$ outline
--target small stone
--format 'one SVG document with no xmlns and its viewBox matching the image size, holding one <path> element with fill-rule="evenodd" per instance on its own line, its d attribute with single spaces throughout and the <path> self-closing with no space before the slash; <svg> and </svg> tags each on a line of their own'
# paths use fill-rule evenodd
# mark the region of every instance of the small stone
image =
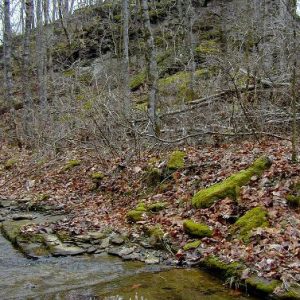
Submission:
<svg viewBox="0 0 300 300">
<path fill-rule="evenodd" d="M 32 220 L 34 219 L 33 215 L 27 214 L 15 214 L 17 215 L 13 215 L 12 218 L 14 221 L 25 220 Z"/>
<path fill-rule="evenodd" d="M 141 255 L 138 253 L 133 253 L 128 255 L 122 256 L 123 261 L 124 260 L 141 260 Z"/>
<path fill-rule="evenodd" d="M 52 234 L 48 234 L 44 235 L 44 241 L 47 246 L 52 246 L 59 245 L 60 243 L 60 242 L 57 236 Z"/>
<path fill-rule="evenodd" d="M 120 255 L 122 249 L 119 247 L 114 247 L 116 248 L 112 248 L 107 251 L 108 254 L 121 257 L 121 253 Z"/>
<path fill-rule="evenodd" d="M 79 235 L 74 237 L 74 240 L 80 242 L 88 242 L 90 241 L 90 237 L 87 233 L 87 235 Z"/>
<path fill-rule="evenodd" d="M 122 257 L 130 254 L 134 252 L 135 248 L 136 247 L 126 248 L 128 247 L 123 247 L 120 252 L 120 256 L 122 256 Z"/>
<path fill-rule="evenodd" d="M 97 240 L 105 238 L 106 234 L 105 236 L 105 233 L 101 232 L 89 232 L 88 234 L 90 238 L 90 239 L 95 240 Z"/>
<path fill-rule="evenodd" d="M 97 250 L 97 248 L 93 246 L 91 246 L 91 247 L 87 249 L 87 253 L 90 254 L 95 253 Z"/>
<path fill-rule="evenodd" d="M 103 249 L 109 247 L 110 243 L 110 238 L 107 238 L 103 239 L 99 247 L 99 248 Z"/>
<path fill-rule="evenodd" d="M 124 238 L 122 236 L 118 235 L 115 235 L 111 237 L 111 243 L 118 245 L 120 245 L 124 243 Z"/>
<path fill-rule="evenodd" d="M 75 246 L 71 246 L 63 244 L 59 244 L 51 249 L 51 252 L 53 256 L 70 256 L 82 254 L 86 252 L 84 249 Z"/>
<path fill-rule="evenodd" d="M 146 259 L 145 262 L 147 264 L 157 264 L 161 261 L 160 260 L 159 258 L 154 256 L 150 254 Z"/>
</svg>

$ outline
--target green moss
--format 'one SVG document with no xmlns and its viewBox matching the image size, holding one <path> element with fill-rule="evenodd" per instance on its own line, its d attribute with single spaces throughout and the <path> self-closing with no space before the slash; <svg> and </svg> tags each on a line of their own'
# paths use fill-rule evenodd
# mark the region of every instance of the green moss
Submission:
<svg viewBox="0 0 300 300">
<path fill-rule="evenodd" d="M 84 73 L 79 75 L 78 77 L 78 81 L 83 84 L 86 85 L 90 85 L 93 80 L 93 74 L 86 72 Z"/>
<path fill-rule="evenodd" d="M 250 210 L 244 215 L 238 219 L 232 228 L 232 232 L 245 242 L 248 242 L 251 235 L 251 231 L 256 228 L 261 227 L 265 227 L 269 226 L 269 224 L 267 218 L 267 211 L 261 207 L 257 207 Z"/>
<path fill-rule="evenodd" d="M 148 209 L 145 203 L 141 202 L 139 203 L 138 203 L 135 209 L 137 211 L 142 211 L 143 212 L 148 211 Z"/>
<path fill-rule="evenodd" d="M 67 69 L 69 70 L 65 70 L 63 73 L 64 76 L 67 77 L 75 77 L 76 73 L 74 69 Z"/>
<path fill-rule="evenodd" d="M 45 201 L 49 199 L 50 197 L 50 195 L 46 194 L 42 194 L 44 193 L 40 194 L 39 194 L 37 198 L 37 201 Z"/>
<path fill-rule="evenodd" d="M 210 256 L 208 257 L 207 257 L 202 261 L 202 265 L 208 269 L 210 271 L 211 271 L 218 276 L 224 278 L 240 277 L 243 269 L 244 268 L 242 264 L 238 263 L 239 262 L 226 263 L 214 256 Z"/>
<path fill-rule="evenodd" d="M 128 212 L 126 216 L 127 221 L 133 223 L 140 221 L 143 219 L 143 215 L 145 212 L 146 211 L 138 210 L 132 210 Z"/>
<path fill-rule="evenodd" d="M 208 237 L 212 236 L 212 232 L 210 228 L 206 225 L 201 223 L 197 223 L 191 220 L 185 220 L 183 224 L 184 231 L 189 234 L 193 236 L 196 236 L 200 238 L 204 237 Z"/>
<path fill-rule="evenodd" d="M 17 164 L 17 160 L 15 159 L 9 159 L 5 162 L 4 167 L 4 169 L 8 170 L 12 168 Z"/>
<path fill-rule="evenodd" d="M 286 197 L 287 203 L 290 207 L 296 208 L 300 206 L 300 196 L 290 195 L 289 195 Z"/>
<path fill-rule="evenodd" d="M 135 108 L 138 110 L 145 112 L 147 112 L 148 108 L 148 103 L 146 102 L 142 103 L 139 103 L 135 105 Z"/>
<path fill-rule="evenodd" d="M 167 164 L 167 168 L 173 170 L 179 169 L 184 167 L 184 159 L 186 155 L 185 152 L 181 151 L 176 151 L 172 152 L 168 160 Z"/>
<path fill-rule="evenodd" d="M 190 99 L 190 92 L 191 94 L 190 88 L 190 84 L 191 76 L 190 72 L 181 71 L 170 76 L 160 79 L 158 84 L 160 93 L 164 96 L 175 96 L 180 100 L 183 98 L 188 101 L 193 99 Z M 207 69 L 200 69 L 195 71 L 195 79 L 206 78 L 209 72 Z M 195 97 L 195 95 L 192 96 Z"/>
<path fill-rule="evenodd" d="M 69 160 L 65 166 L 64 169 L 66 171 L 74 168 L 75 167 L 80 165 L 81 163 L 81 161 L 79 160 Z"/>
<path fill-rule="evenodd" d="M 145 83 L 146 79 L 146 71 L 141 71 L 141 72 L 132 77 L 129 84 L 130 89 L 133 91 L 137 90 L 141 85 Z"/>
<path fill-rule="evenodd" d="M 167 204 L 162 202 L 155 202 L 157 203 L 152 203 L 154 204 L 149 205 L 148 210 L 152 212 L 158 212 L 166 208 Z"/>
<path fill-rule="evenodd" d="M 21 233 L 21 228 L 26 225 L 32 223 L 28 220 L 23 220 L 19 221 L 6 221 L 2 223 L 1 227 L 1 231 L 6 238 L 10 241 L 15 244 L 17 240 L 17 237 L 19 237 Z"/>
<path fill-rule="evenodd" d="M 286 291 L 281 294 L 279 294 L 280 299 L 287 300 L 299 300 L 300 298 L 300 287 L 296 285 L 292 286 L 291 286 L 288 291 Z"/>
<path fill-rule="evenodd" d="M 150 227 L 148 230 L 148 234 L 150 238 L 150 244 L 152 245 L 156 245 L 160 243 L 162 241 L 164 234 L 163 230 L 158 226 L 153 226 L 155 227 Z"/>
<path fill-rule="evenodd" d="M 201 55 L 206 55 L 215 54 L 219 53 L 219 50 L 218 45 L 216 40 L 206 40 L 208 41 L 203 41 L 195 50 L 196 54 Z"/>
<path fill-rule="evenodd" d="M 183 250 L 186 251 L 197 248 L 201 243 L 201 241 L 199 240 L 198 240 L 191 242 L 187 243 L 183 246 Z"/>
<path fill-rule="evenodd" d="M 70 240 L 71 237 L 69 232 L 65 230 L 58 230 L 56 233 L 57 237 L 62 241 L 64 241 L 62 242 L 66 241 Z"/>
<path fill-rule="evenodd" d="M 269 281 L 262 278 L 255 276 L 253 276 L 245 280 L 246 285 L 254 289 L 259 293 L 263 295 L 267 295 L 273 293 L 274 289 L 281 284 L 280 283 L 280 282 L 276 280 Z"/>
<path fill-rule="evenodd" d="M 206 208 L 211 206 L 215 202 L 221 199 L 228 197 L 236 199 L 238 193 L 237 192 L 241 186 L 248 184 L 250 181 L 252 176 L 261 176 L 265 170 L 271 166 L 271 162 L 269 158 L 265 157 L 261 157 L 254 162 L 252 166 L 233 175 L 229 177 L 222 182 L 213 185 L 196 193 L 192 199 L 192 203 L 194 207 L 201 208 Z"/>
<path fill-rule="evenodd" d="M 91 176 L 91 177 L 93 181 L 98 181 L 96 182 L 100 181 L 105 177 L 103 173 L 101 172 L 94 172 L 96 173 L 92 173 Z"/>
</svg>

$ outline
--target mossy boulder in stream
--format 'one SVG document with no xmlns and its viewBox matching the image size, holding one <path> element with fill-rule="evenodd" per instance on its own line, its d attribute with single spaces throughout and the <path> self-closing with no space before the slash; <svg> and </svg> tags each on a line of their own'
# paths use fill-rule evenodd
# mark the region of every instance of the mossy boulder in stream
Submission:
<svg viewBox="0 0 300 300">
<path fill-rule="evenodd" d="M 236 199 L 240 187 L 248 184 L 253 176 L 261 176 L 265 170 L 267 170 L 271 165 L 271 160 L 267 157 L 262 157 L 258 159 L 248 168 L 232 175 L 223 181 L 219 183 L 215 184 L 196 193 L 192 199 L 192 203 L 194 207 L 199 208 L 206 208 L 211 206 L 215 202 L 222 199 L 228 197 Z"/>
<path fill-rule="evenodd" d="M 266 296 L 273 293 L 273 292 L 277 286 L 281 285 L 281 282 L 277 280 L 267 280 L 263 278 L 256 276 L 250 276 L 252 277 L 246 279 L 245 282 L 246 285 L 248 289 L 255 289 L 256 293 L 261 295 L 262 296 Z"/>
<path fill-rule="evenodd" d="M 17 248 L 26 256 L 32 258 L 36 258 L 41 256 L 45 256 L 49 255 L 49 252 L 45 246 L 44 243 L 43 235 L 34 233 L 30 234 L 26 234 L 22 233 L 22 227 L 31 223 L 30 221 L 26 220 L 19 221 L 4 221 L 1 227 L 1 230 L 4 236 Z"/>
<path fill-rule="evenodd" d="M 233 226 L 232 228 L 232 232 L 245 242 L 248 242 L 250 237 L 251 237 L 251 231 L 259 227 L 265 227 L 269 226 L 268 220 L 267 217 L 267 212 L 264 208 L 260 207 L 257 207 L 252 209 L 247 212 L 243 216 L 239 218 Z"/>
<path fill-rule="evenodd" d="M 197 223 L 191 220 L 185 220 L 183 224 L 183 227 L 185 232 L 190 235 L 200 237 L 198 238 L 208 237 L 212 236 L 212 230 L 206 225 L 201 223 Z"/>
<path fill-rule="evenodd" d="M 241 263 L 235 262 L 227 263 L 214 256 L 209 256 L 202 260 L 201 265 L 217 276 L 222 278 L 224 279 L 231 278 L 236 277 L 234 278 L 239 278 L 241 275 L 244 268 L 244 267 Z"/>
</svg>

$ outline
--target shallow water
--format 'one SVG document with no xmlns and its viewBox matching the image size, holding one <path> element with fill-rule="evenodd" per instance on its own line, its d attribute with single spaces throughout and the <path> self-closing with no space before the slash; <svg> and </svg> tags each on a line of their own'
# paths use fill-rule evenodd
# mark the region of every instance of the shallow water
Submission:
<svg viewBox="0 0 300 300">
<path fill-rule="evenodd" d="M 0 299 L 67 299 L 71 300 L 100 299 L 146 299 L 150 300 L 155 299 L 191 300 L 204 299 L 218 300 L 223 299 L 227 300 L 236 299 L 240 300 L 247 299 L 254 299 L 241 296 L 235 296 L 217 280 L 205 273 L 195 269 L 169 269 L 165 267 L 154 265 L 147 265 L 137 262 L 124 262 L 118 258 L 106 255 L 98 255 L 56 258 L 47 258 L 36 260 L 30 260 L 24 257 L 12 247 L 10 243 L 0 235 Z"/>
</svg>

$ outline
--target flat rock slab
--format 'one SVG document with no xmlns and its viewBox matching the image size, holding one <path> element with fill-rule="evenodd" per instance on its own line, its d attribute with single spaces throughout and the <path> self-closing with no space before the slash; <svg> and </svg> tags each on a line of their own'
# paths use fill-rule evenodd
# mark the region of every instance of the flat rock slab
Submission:
<svg viewBox="0 0 300 300">
<path fill-rule="evenodd" d="M 78 255 L 82 254 L 86 252 L 86 250 L 75 246 L 71 246 L 67 245 L 61 243 L 61 244 L 55 246 L 50 249 L 52 255 L 55 256 L 71 256 Z"/>
<path fill-rule="evenodd" d="M 124 238 L 122 236 L 118 235 L 113 235 L 110 240 L 111 240 L 111 243 L 116 245 L 120 245 L 124 243 Z"/>
<path fill-rule="evenodd" d="M 16 221 L 25 220 L 33 220 L 34 218 L 34 216 L 30 214 L 14 214 L 16 215 L 12 215 L 12 220 Z"/>
<path fill-rule="evenodd" d="M 159 264 L 160 262 L 160 258 L 153 255 L 149 255 L 145 260 L 145 263 L 148 264 Z"/>
</svg>

